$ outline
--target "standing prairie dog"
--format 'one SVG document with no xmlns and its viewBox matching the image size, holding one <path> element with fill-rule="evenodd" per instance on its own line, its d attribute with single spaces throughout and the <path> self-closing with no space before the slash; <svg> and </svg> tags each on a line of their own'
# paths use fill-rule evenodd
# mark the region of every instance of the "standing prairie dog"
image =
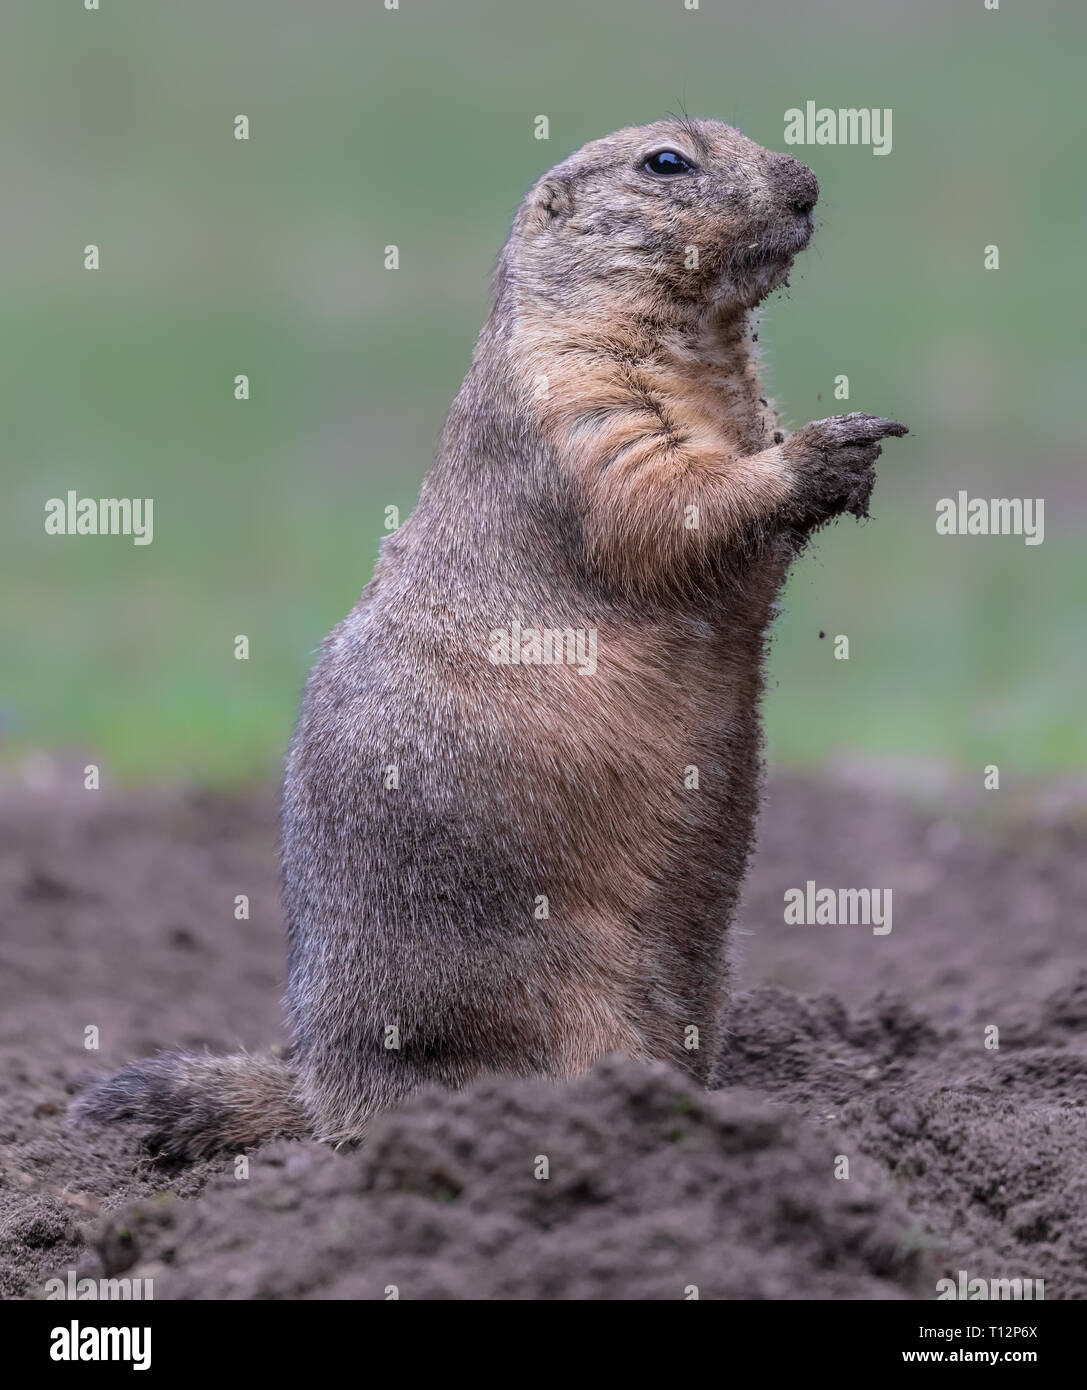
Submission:
<svg viewBox="0 0 1087 1390">
<path fill-rule="evenodd" d="M 74 1103 L 80 1119 L 137 1121 L 155 1151 L 187 1158 L 280 1135 L 308 1135 L 337 1144 L 360 1139 L 370 1116 L 431 1081 L 457 1088 L 484 1072 L 570 1078 L 608 1051 L 671 1062 L 704 1079 L 727 986 L 727 934 L 750 848 L 759 787 L 759 704 L 765 633 L 788 565 L 813 529 L 842 512 L 865 516 L 881 440 L 907 427 L 860 413 L 813 422 L 786 438 L 761 392 L 748 314 L 785 277 L 812 234 L 818 183 L 808 167 L 713 121 L 669 120 L 592 141 L 541 178 L 522 202 L 498 264 L 494 301 L 414 513 L 388 540 L 360 602 L 328 638 L 308 685 L 286 768 L 283 817 L 292 1057 L 157 1055 L 100 1081 Z"/>
</svg>

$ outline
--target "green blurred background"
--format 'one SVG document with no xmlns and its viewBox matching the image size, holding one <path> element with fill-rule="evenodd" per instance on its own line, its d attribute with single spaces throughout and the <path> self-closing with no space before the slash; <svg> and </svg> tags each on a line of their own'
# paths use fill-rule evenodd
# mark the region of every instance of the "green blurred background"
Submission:
<svg viewBox="0 0 1087 1390">
<path fill-rule="evenodd" d="M 802 764 L 848 756 L 926 760 L 1036 774 L 1083 764 L 1087 562 L 1081 537 L 1084 368 L 1083 8 L 1034 1 L 986 13 L 982 0 L 713 3 L 688 12 L 680 0 L 405 0 L 391 13 L 377 0 L 103 0 L 96 14 L 74 0 L 4 6 L 0 90 L 7 158 L 2 296 L 4 413 L 3 749 L 9 762 L 36 750 L 98 757 L 106 779 L 228 781 L 271 772 L 280 763 L 312 652 L 368 580 L 389 504 L 410 511 L 487 307 L 488 277 L 514 208 L 531 180 L 589 137 L 684 109 L 734 122 L 758 142 L 783 150 L 784 110 L 797 105 L 893 107 L 893 153 L 879 158 L 863 147 L 797 147 L 823 184 L 823 224 L 784 294 L 769 304 L 763 333 L 772 390 L 789 425 L 854 408 L 899 417 L 915 434 L 884 452 L 871 524 L 833 527 L 795 571 L 772 649 L 766 712 L 772 758 Z M 937 536 L 935 502 L 963 487 L 973 495 L 1045 497 L 1046 539 Z M 44 501 L 72 488 L 81 496 L 154 497 L 155 539 L 45 536 Z M 102 269 L 83 270 L 83 246 L 100 245 Z M 832 637 L 850 636 L 851 660 L 834 660 Z M 251 400 L 234 401 L 235 374 L 249 374 Z M 400 246 L 401 270 L 383 269 L 385 244 Z M 536 114 L 550 116 L 550 141 L 532 138 Z M 250 661 L 233 659 L 236 633 L 249 635 Z M 236 114 L 250 117 L 250 141 L 232 138 Z M 850 378 L 849 403 L 832 398 L 838 373 Z M 1000 270 L 982 268 L 988 243 L 1000 246 Z"/>
</svg>

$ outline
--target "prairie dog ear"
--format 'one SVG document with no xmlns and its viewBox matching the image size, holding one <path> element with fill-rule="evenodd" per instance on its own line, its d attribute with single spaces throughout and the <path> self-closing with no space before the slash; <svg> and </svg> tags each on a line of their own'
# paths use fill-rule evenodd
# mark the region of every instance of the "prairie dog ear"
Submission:
<svg viewBox="0 0 1087 1390">
<path fill-rule="evenodd" d="M 574 209 L 572 181 L 564 177 L 551 175 L 540 182 L 534 190 L 530 201 L 528 221 L 533 228 L 540 229 L 559 223 L 570 216 Z"/>
</svg>

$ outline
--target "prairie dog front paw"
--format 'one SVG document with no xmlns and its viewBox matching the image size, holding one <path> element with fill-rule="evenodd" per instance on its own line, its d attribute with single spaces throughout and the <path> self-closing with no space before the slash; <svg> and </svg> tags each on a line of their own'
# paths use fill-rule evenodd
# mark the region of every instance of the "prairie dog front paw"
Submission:
<svg viewBox="0 0 1087 1390">
<path fill-rule="evenodd" d="M 810 528 L 844 511 L 862 518 L 868 514 L 868 505 L 875 479 L 874 465 L 881 452 L 882 439 L 907 435 L 909 427 L 899 422 L 858 412 L 853 412 L 808 423 L 792 435 L 783 447 L 784 454 L 796 471 L 796 498 L 787 508 L 793 521 Z"/>
</svg>

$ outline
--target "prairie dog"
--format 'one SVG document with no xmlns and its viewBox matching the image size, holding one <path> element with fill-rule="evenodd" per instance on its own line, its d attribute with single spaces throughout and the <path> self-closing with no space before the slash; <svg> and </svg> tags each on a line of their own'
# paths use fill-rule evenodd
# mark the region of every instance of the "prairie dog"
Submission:
<svg viewBox="0 0 1087 1390">
<path fill-rule="evenodd" d="M 457 1087 L 484 1072 L 572 1077 L 607 1051 L 669 1061 L 704 1079 L 728 985 L 727 932 L 747 861 L 759 791 L 759 704 L 766 630 L 787 568 L 812 530 L 843 512 L 865 516 L 881 440 L 907 427 L 860 413 L 813 422 L 786 438 L 759 384 L 748 317 L 811 239 L 818 184 L 807 166 L 715 121 L 669 120 L 593 140 L 538 180 L 520 206 L 498 264 L 493 304 L 415 511 L 389 539 L 357 605 L 328 638 L 309 681 L 286 767 L 282 826 L 292 1055 L 215 1058 L 169 1053 L 127 1066 L 74 1103 L 81 1119 L 137 1121 L 158 1153 L 186 1158 L 283 1134 L 356 1142 L 372 1114 L 430 1081 Z"/>
</svg>

